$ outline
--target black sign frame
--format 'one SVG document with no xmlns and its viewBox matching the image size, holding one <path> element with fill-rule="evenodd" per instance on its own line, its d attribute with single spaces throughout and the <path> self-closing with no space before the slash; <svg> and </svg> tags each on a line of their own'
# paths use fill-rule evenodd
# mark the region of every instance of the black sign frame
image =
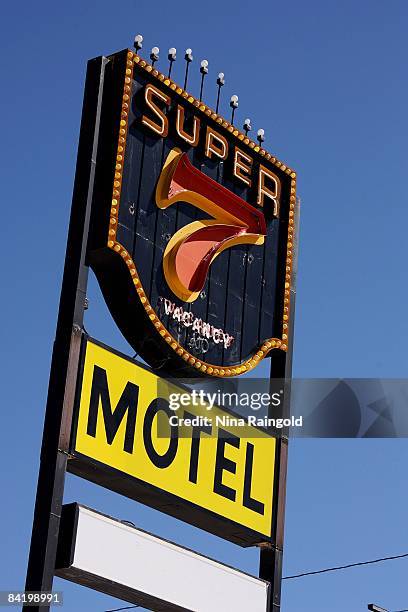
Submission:
<svg viewBox="0 0 408 612">
<path fill-rule="evenodd" d="M 233 377 L 250 371 L 274 353 L 286 353 L 290 344 L 292 271 L 297 209 L 295 172 L 226 120 L 135 53 L 127 50 L 114 55 L 106 79 L 109 83 L 109 94 L 104 97 L 100 139 L 104 154 L 95 178 L 95 195 L 92 213 L 88 262 L 98 278 L 106 303 L 119 328 L 133 348 L 155 369 L 169 375 L 184 377 L 203 375 L 208 376 Z M 165 156 L 167 139 L 157 153 L 158 134 L 145 134 L 139 147 L 131 151 L 133 158 L 142 157 L 137 199 L 150 199 L 143 211 L 145 225 L 140 231 L 136 229 L 135 213 L 130 211 L 129 198 L 134 191 L 129 186 L 129 161 L 125 153 L 131 130 L 141 132 L 140 116 L 135 120 L 135 112 L 140 112 L 142 87 L 134 94 L 134 77 L 146 79 L 145 84 L 152 84 L 164 95 L 175 97 L 175 101 L 201 118 L 202 125 L 218 131 L 232 147 L 236 144 L 244 154 L 252 155 L 255 169 L 259 169 L 262 164 L 277 175 L 281 183 L 280 210 L 279 219 L 270 219 L 269 230 L 273 236 L 267 253 L 258 247 L 235 248 L 220 255 L 213 264 L 215 269 L 223 265 L 222 257 L 229 255 L 227 277 L 229 292 L 222 295 L 222 283 L 214 285 L 218 293 L 216 305 L 209 295 L 192 303 L 191 309 L 201 320 L 221 310 L 225 312 L 224 322 L 237 336 L 229 358 L 224 357 L 229 349 L 223 351 L 224 364 L 208 362 L 199 350 L 188 348 L 186 331 L 179 334 L 169 327 L 170 319 L 159 315 L 156 302 L 158 296 L 154 286 L 156 277 L 161 274 L 161 255 L 165 248 L 166 235 L 171 236 L 175 229 L 173 221 L 155 206 L 151 206 L 152 192 Z M 228 180 L 228 188 L 248 198 L 247 190 Z M 268 278 L 266 269 L 273 259 L 276 270 L 276 280 Z M 246 257 L 245 274 L 234 274 L 234 268 Z M 138 239 L 137 231 L 153 235 L 152 240 Z M 264 299 L 263 283 L 275 295 Z M 151 263 L 146 264 L 146 284 L 143 279 L 144 260 Z M 181 207 L 178 218 L 187 214 L 187 209 Z M 273 212 L 265 210 L 265 218 Z M 220 278 L 226 275 L 219 269 Z M 195 159 L 200 153 L 194 150 Z"/>
</svg>

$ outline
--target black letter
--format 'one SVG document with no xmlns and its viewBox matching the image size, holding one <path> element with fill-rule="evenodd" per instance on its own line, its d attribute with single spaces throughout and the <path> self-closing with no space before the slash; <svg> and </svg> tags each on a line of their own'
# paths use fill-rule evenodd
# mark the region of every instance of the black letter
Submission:
<svg viewBox="0 0 408 612">
<path fill-rule="evenodd" d="M 247 445 L 245 467 L 244 485 L 243 496 L 243 505 L 248 508 L 262 515 L 264 514 L 264 504 L 255 499 L 251 498 L 251 481 L 253 465 L 253 458 L 254 448 L 253 444 L 248 442 Z"/>
<path fill-rule="evenodd" d="M 96 431 L 98 414 L 99 400 L 101 402 L 106 435 L 108 445 L 112 443 L 122 421 L 127 413 L 126 429 L 124 443 L 124 451 L 131 454 L 133 450 L 134 439 L 139 387 L 131 382 L 128 382 L 113 412 L 112 411 L 106 372 L 106 371 L 95 364 L 92 383 L 87 428 L 87 434 L 96 438 Z"/>
<path fill-rule="evenodd" d="M 164 455 L 158 454 L 153 445 L 152 440 L 152 427 L 154 418 L 159 411 L 165 412 L 169 417 L 174 415 L 173 414 L 169 407 L 169 402 L 160 397 L 152 401 L 148 407 L 145 416 L 143 427 L 143 435 L 146 451 L 149 458 L 154 465 L 159 468 L 166 468 L 172 463 L 176 455 L 178 444 L 178 430 L 177 426 L 171 426 L 171 431 L 169 448 Z"/>
<path fill-rule="evenodd" d="M 240 444 L 240 439 L 236 436 L 224 430 L 219 429 L 219 437 L 217 441 L 216 459 L 214 479 L 214 492 L 225 497 L 226 498 L 235 501 L 236 495 L 236 491 L 222 483 L 222 474 L 224 470 L 236 474 L 236 463 L 233 461 L 225 457 L 224 453 L 226 444 L 229 444 L 239 449 Z"/>
<path fill-rule="evenodd" d="M 190 457 L 189 478 L 189 482 L 197 483 L 198 461 L 199 460 L 200 434 L 201 432 L 211 434 L 211 426 L 202 425 L 204 426 L 193 426 L 192 433 L 191 453 Z M 193 419 L 195 416 L 186 411 L 185 410 L 184 414 L 184 418 L 189 418 Z"/>
</svg>

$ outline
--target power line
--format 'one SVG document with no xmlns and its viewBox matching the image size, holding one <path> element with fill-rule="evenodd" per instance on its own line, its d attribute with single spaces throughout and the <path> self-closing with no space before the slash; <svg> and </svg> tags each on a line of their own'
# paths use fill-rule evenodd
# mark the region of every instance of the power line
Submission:
<svg viewBox="0 0 408 612">
<path fill-rule="evenodd" d="M 387 561 L 400 559 L 408 557 L 408 552 L 403 554 L 385 557 L 380 558 L 366 561 L 353 563 L 342 566 L 336 566 L 314 571 L 300 573 L 300 574 L 288 576 L 283 577 L 282 580 L 286 580 L 295 579 L 308 576 L 315 575 L 337 571 L 357 567 L 374 564 Z M 141 607 L 137 605 L 130 606 L 109 610 L 104 611 L 106 612 L 119 612 L 125 610 L 133 609 L 139 607 Z M 395 612 L 408 612 L 408 608 L 403 610 L 393 611 Z"/>
<path fill-rule="evenodd" d="M 133 606 L 128 606 L 110 610 L 106 610 L 105 612 L 119 612 L 124 610 L 133 609 L 141 606 L 137 605 L 131 605 Z M 404 610 L 389 611 L 392 612 L 408 612 L 408 609 L 402 609 Z M 395 558 L 402 558 L 400 557 L 389 557 L 391 558 L 386 558 L 380 560 L 387 560 Z M 286 577 L 285 579 L 292 578 L 290 577 Z M 402 555 L 405 556 L 407 555 Z M 305 574 L 308 575 L 310 574 Z"/>
<path fill-rule="evenodd" d="M 342 570 L 360 566 L 374 564 L 386 561 L 399 559 L 408 557 L 408 553 L 398 555 L 390 556 L 367 561 L 354 563 L 341 566 L 332 567 L 314 571 L 301 573 L 296 575 L 288 576 L 283 577 L 283 580 L 294 579 L 312 575 L 322 574 L 325 573 Z M 408 612 L 408 611 L 397 611 L 400 612 Z"/>
<path fill-rule="evenodd" d="M 128 606 L 115 609 L 107 610 L 104 612 L 118 612 L 120 611 L 132 609 L 140 607 L 139 605 L 131 605 L 133 606 Z"/>
<path fill-rule="evenodd" d="M 133 609 L 141 606 L 137 605 L 133 605 L 131 606 L 123 607 L 115 609 L 109 610 L 104 611 L 106 612 L 119 612 L 124 610 Z M 404 610 L 389 611 L 392 612 L 408 612 L 408 609 L 402 609 Z M 391 558 L 386 558 L 383 560 L 388 560 Z M 286 579 L 290 578 L 291 577 L 286 577 Z M 400 557 L 395 557 L 398 558 Z"/>
</svg>

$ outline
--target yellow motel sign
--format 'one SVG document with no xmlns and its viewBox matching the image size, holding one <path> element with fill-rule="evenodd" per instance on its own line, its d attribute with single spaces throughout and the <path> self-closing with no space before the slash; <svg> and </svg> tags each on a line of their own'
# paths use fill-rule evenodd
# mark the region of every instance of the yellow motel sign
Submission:
<svg viewBox="0 0 408 612">
<path fill-rule="evenodd" d="M 90 339 L 85 338 L 78 386 L 69 467 L 71 472 L 242 545 L 246 546 L 271 540 L 273 523 L 276 439 L 260 429 L 246 425 L 238 427 L 228 423 L 232 414 L 215 407 L 210 411 L 203 405 L 179 406 L 177 411 L 171 409 L 169 398 L 187 391 L 165 381 L 134 361 Z"/>
</svg>

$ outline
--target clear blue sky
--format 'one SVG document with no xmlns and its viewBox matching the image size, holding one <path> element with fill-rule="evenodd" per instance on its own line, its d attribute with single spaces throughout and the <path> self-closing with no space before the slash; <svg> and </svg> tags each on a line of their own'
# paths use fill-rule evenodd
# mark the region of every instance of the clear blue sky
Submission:
<svg viewBox="0 0 408 612">
<path fill-rule="evenodd" d="M 1 484 L 2 497 L 0 589 L 23 588 L 34 501 L 51 347 L 54 334 L 75 162 L 86 59 L 130 46 L 136 32 L 145 35 L 146 52 L 156 44 L 165 55 L 169 46 L 177 46 L 180 59 L 186 46 L 194 48 L 191 87 L 197 91 L 199 59 L 209 59 L 206 101 L 214 101 L 216 72 L 225 71 L 224 104 L 231 93 L 239 94 L 238 121 L 251 117 L 254 128 L 264 127 L 268 149 L 298 171 L 302 209 L 294 372 L 299 376 L 407 377 L 407 212 L 406 205 L 408 89 L 406 75 L 408 4 L 403 0 L 325 0 L 193 2 L 74 0 L 64 4 L 45 0 L 41 2 L 6 3 L 1 14 L 1 63 L 2 95 L 0 99 L 2 195 L 2 409 Z M 285 575 L 408 551 L 408 536 L 406 519 L 408 444 L 405 440 L 298 440 L 291 443 L 286 526 Z M 372 600 L 392 610 L 408 608 L 407 559 L 365 568 L 284 582 L 282 612 L 359 612 Z M 74 477 L 68 478 L 66 499 L 79 501 L 252 572 L 257 570 L 257 551 L 239 548 Z M 100 300 L 95 282 L 91 279 L 88 327 L 93 336 L 129 352 Z M 56 579 L 55 587 L 65 590 L 66 612 L 100 612 L 116 607 L 116 600 Z M 175 66 L 174 76 L 182 74 L 181 58 Z"/>
</svg>

